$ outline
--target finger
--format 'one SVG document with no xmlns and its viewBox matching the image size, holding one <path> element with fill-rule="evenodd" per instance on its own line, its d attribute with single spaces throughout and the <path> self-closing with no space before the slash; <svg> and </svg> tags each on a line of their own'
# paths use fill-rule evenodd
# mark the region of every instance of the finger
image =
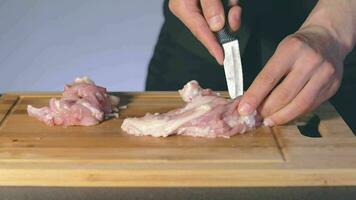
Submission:
<svg viewBox="0 0 356 200">
<path fill-rule="evenodd" d="M 203 13 L 204 16 L 209 25 L 210 29 L 215 32 L 219 31 L 220 30 L 224 27 L 225 22 L 224 9 L 221 0 L 200 0 Z"/>
<path fill-rule="evenodd" d="M 260 110 L 261 115 L 264 117 L 268 116 L 285 106 L 292 101 L 303 88 L 318 68 L 322 65 L 323 61 L 319 56 L 312 54 L 308 54 L 304 58 L 297 61 L 292 68 L 292 70 L 283 81 L 283 82 L 278 85 L 272 92 L 261 107 Z"/>
<path fill-rule="evenodd" d="M 326 86 L 319 92 L 318 97 L 313 104 L 305 113 L 309 112 L 317 108 L 321 104 L 329 98 L 327 94 L 330 92 L 327 92 L 331 89 L 333 84 L 330 83 Z"/>
<path fill-rule="evenodd" d="M 173 13 L 180 19 L 200 42 L 207 48 L 210 53 L 217 61 L 221 66 L 223 63 L 224 56 L 222 48 L 217 41 L 216 38 L 210 29 L 205 19 L 200 12 L 200 9 L 198 8 L 198 4 L 193 1 L 188 1 L 189 5 L 182 6 L 179 1 L 170 1 L 170 8 Z"/>
<path fill-rule="evenodd" d="M 240 104 L 238 110 L 241 115 L 247 115 L 252 113 L 256 109 L 282 77 L 289 71 L 295 60 L 295 55 L 288 55 L 290 51 L 285 51 L 285 47 L 278 47 L 275 53 L 262 70 L 258 75 L 249 88 L 243 96 Z"/>
<path fill-rule="evenodd" d="M 260 112 L 263 117 L 266 117 L 279 110 L 286 105 L 292 101 L 303 88 L 309 79 L 310 79 L 311 75 L 307 74 L 300 75 L 299 72 L 293 71 L 289 73 L 282 83 L 277 86 L 268 96 L 264 103 L 260 106 Z"/>
<path fill-rule="evenodd" d="M 234 6 L 230 8 L 228 15 L 228 19 L 229 25 L 232 31 L 236 31 L 240 28 L 241 24 L 241 15 L 242 11 L 241 7 L 237 6 Z"/>
<path fill-rule="evenodd" d="M 192 15 L 193 19 L 194 17 L 197 19 L 193 20 L 188 20 L 187 25 L 187 27 L 191 30 L 193 34 L 208 50 L 211 55 L 215 58 L 217 62 L 221 65 L 223 64 L 224 56 L 223 50 L 221 46 L 218 42 L 215 36 L 211 31 L 208 26 L 205 20 L 201 15 L 195 15 L 197 16 Z"/>
<path fill-rule="evenodd" d="M 229 0 L 229 6 L 234 6 L 238 5 L 239 1 L 240 0 Z"/>
<path fill-rule="evenodd" d="M 339 88 L 341 84 L 341 75 L 339 74 L 335 71 L 330 63 L 326 63 L 324 68 L 326 68 L 324 74 L 325 72 L 327 79 L 332 81 L 328 81 L 328 83 L 322 90 L 319 94 L 318 97 L 317 101 L 315 102 L 310 110 L 312 110 L 319 106 L 322 103 L 327 100 L 335 94 Z"/>
<path fill-rule="evenodd" d="M 267 126 L 271 126 L 278 125 L 286 123 L 307 112 L 311 110 L 315 106 L 316 102 L 320 102 L 323 98 L 320 98 L 321 94 L 325 88 L 329 87 L 330 81 L 330 75 L 328 71 L 322 68 L 318 68 L 320 69 L 315 73 L 318 75 L 314 75 L 298 95 L 287 105 L 277 112 L 266 118 L 263 123 Z"/>
<path fill-rule="evenodd" d="M 338 81 L 334 81 L 324 88 L 323 89 L 318 96 L 319 96 L 318 100 L 315 102 L 310 110 L 310 111 L 313 110 L 319 106 L 319 105 L 327 100 L 334 95 L 340 86 L 340 82 Z"/>
</svg>

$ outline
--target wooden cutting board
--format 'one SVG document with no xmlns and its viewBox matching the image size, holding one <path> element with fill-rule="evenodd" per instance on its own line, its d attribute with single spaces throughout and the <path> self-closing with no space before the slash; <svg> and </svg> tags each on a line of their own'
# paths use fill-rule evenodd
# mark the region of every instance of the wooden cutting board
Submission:
<svg viewBox="0 0 356 200">
<path fill-rule="evenodd" d="M 142 116 L 147 112 L 164 112 L 184 105 L 176 92 L 152 92 L 150 93 L 115 93 L 122 98 L 121 105 L 128 105 L 127 109 L 121 111 L 119 119 L 112 119 L 92 127 L 48 127 L 35 119 L 27 116 L 26 105 L 41 106 L 47 105 L 50 97 L 59 97 L 58 93 L 5 94 L 0 99 L 0 185 L 10 186 L 113 186 L 136 187 L 168 187 L 175 186 L 186 187 L 194 186 L 205 187 L 248 186 L 321 186 L 356 185 L 356 141 L 354 135 L 330 103 L 325 103 L 313 113 L 290 124 L 273 128 L 262 127 L 242 135 L 235 136 L 230 139 L 211 139 L 182 136 L 172 136 L 167 138 L 137 137 L 125 134 L 120 127 L 124 117 Z M 318 122 L 312 131 L 320 133 L 321 137 L 308 137 L 301 134 L 296 124 L 312 126 L 316 118 Z"/>
</svg>

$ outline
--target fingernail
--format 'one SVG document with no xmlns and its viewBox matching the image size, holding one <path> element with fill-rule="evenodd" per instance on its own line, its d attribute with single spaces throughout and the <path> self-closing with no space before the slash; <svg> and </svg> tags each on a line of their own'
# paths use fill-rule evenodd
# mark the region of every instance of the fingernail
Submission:
<svg viewBox="0 0 356 200">
<path fill-rule="evenodd" d="M 238 112 L 239 110 L 240 115 L 247 115 L 253 112 L 253 110 L 251 106 L 252 105 L 247 104 L 246 102 L 245 104 L 243 104 L 239 107 Z"/>
<path fill-rule="evenodd" d="M 241 16 L 237 15 L 236 14 L 235 19 L 236 21 L 240 21 L 241 20 Z"/>
<path fill-rule="evenodd" d="M 208 22 L 211 30 L 216 31 L 217 31 L 222 28 L 223 20 L 224 19 L 222 15 L 219 15 L 215 16 L 211 18 L 210 18 Z"/>
<path fill-rule="evenodd" d="M 271 127 L 275 125 L 273 121 L 271 119 L 268 118 L 264 119 L 263 124 L 263 125 L 267 127 Z"/>
</svg>

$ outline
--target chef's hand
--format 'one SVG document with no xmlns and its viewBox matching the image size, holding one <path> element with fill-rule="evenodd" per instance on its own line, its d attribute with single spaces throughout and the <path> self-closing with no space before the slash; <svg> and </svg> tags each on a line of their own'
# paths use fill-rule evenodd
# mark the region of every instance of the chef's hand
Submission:
<svg viewBox="0 0 356 200">
<path fill-rule="evenodd" d="M 299 31 L 287 37 L 281 42 L 273 55 L 243 96 L 238 109 L 241 115 L 245 115 L 253 112 L 253 110 L 258 109 L 264 119 L 264 125 L 269 126 L 284 124 L 313 109 L 335 94 L 339 87 L 342 79 L 344 58 L 352 49 L 355 43 L 355 38 L 356 32 L 354 28 L 353 21 L 356 17 L 352 16 L 356 8 L 356 3 L 349 1 L 319 0 L 317 5 Z M 344 2 L 348 2 L 353 5 L 348 5 Z"/>
<path fill-rule="evenodd" d="M 218 63 L 222 65 L 224 57 L 223 50 L 221 46 L 217 41 L 213 33 L 220 30 L 224 27 L 225 21 L 225 17 L 224 12 L 223 5 L 221 0 L 169 0 L 169 7 L 173 14 L 177 16 L 193 34 L 208 50 L 212 56 L 216 59 Z M 229 25 L 232 30 L 235 31 L 240 27 L 241 19 L 241 8 L 237 4 L 239 0 L 230 0 L 231 9 L 229 9 L 228 18 Z"/>
</svg>

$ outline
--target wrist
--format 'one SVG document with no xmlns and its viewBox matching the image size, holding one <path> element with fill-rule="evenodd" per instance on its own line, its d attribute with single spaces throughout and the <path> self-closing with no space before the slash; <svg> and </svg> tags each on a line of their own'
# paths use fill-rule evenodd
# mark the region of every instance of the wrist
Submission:
<svg viewBox="0 0 356 200">
<path fill-rule="evenodd" d="M 356 5 L 352 0 L 351 1 L 345 0 L 341 1 L 327 0 L 319 0 L 318 3 L 302 26 L 300 30 L 306 29 L 309 27 L 319 27 L 327 31 L 331 38 L 331 39 L 338 50 L 340 56 L 345 57 L 353 48 L 355 44 L 356 38 L 356 32 L 354 23 L 354 15 L 356 15 L 352 13 Z M 327 42 L 331 43 L 331 41 Z"/>
</svg>

